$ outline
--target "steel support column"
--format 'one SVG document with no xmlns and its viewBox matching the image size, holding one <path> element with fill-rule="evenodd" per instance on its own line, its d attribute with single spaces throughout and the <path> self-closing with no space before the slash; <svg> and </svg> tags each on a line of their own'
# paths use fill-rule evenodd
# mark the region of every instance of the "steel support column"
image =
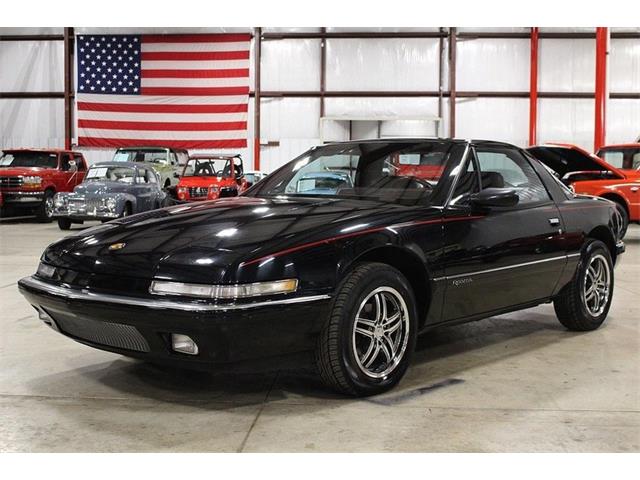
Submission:
<svg viewBox="0 0 640 480">
<path fill-rule="evenodd" d="M 65 149 L 71 149 L 73 133 L 73 94 L 74 84 L 73 80 L 74 76 L 74 56 L 73 52 L 74 48 L 74 32 L 72 27 L 64 27 L 64 34 L 64 87 L 64 143 Z"/>
<path fill-rule="evenodd" d="M 594 151 L 596 151 L 605 144 L 606 134 L 606 107 L 608 96 L 607 73 L 607 63 L 609 32 L 607 27 L 598 27 L 596 30 L 596 57 L 595 80 L 595 117 L 594 140 Z"/>
<path fill-rule="evenodd" d="M 326 81 L 326 49 L 327 39 L 323 37 L 320 41 L 321 54 L 320 63 L 320 117 L 325 117 L 325 103 Z M 326 27 L 322 27 L 322 33 L 326 35 Z"/>
<path fill-rule="evenodd" d="M 538 39 L 538 27 L 534 27 L 531 29 L 530 52 L 530 83 L 529 106 L 529 145 L 535 145 L 537 142 L 537 117 L 538 95 L 538 48 L 539 44 Z"/>
<path fill-rule="evenodd" d="M 454 139 L 456 134 L 455 130 L 456 124 L 456 53 L 457 48 L 456 46 L 457 34 L 455 26 L 449 29 L 449 56 L 448 60 L 449 76 L 449 137 Z"/>
<path fill-rule="evenodd" d="M 254 102 L 254 143 L 253 147 L 254 153 L 254 169 L 259 172 L 260 168 L 260 139 L 261 133 L 260 124 L 261 102 L 261 51 L 262 31 L 262 27 L 256 27 L 254 38 L 255 43 L 254 47 L 255 77 Z"/>
</svg>

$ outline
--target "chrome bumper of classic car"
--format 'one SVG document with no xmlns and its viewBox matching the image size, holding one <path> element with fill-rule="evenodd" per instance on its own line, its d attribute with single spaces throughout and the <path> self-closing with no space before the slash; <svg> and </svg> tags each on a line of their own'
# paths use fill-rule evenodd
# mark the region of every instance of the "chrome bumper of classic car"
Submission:
<svg viewBox="0 0 640 480">
<path fill-rule="evenodd" d="M 310 349 L 330 310 L 331 295 L 320 294 L 235 303 L 215 303 L 203 301 L 164 299 L 107 294 L 46 282 L 32 275 L 19 281 L 19 290 L 37 311 L 40 319 L 52 328 L 75 340 L 97 348 L 131 356 L 148 358 L 162 362 L 194 364 L 210 364 L 232 362 L 291 353 Z M 188 339 L 194 343 L 196 353 L 182 353 L 172 342 L 173 338 Z"/>
<path fill-rule="evenodd" d="M 94 218 L 99 219 L 107 218 L 108 219 L 117 218 L 119 215 L 115 208 L 110 208 L 107 203 L 107 199 L 93 200 L 87 200 L 83 198 L 72 198 L 56 196 L 54 206 L 53 217 L 65 217 L 83 219 L 90 219 Z"/>
</svg>

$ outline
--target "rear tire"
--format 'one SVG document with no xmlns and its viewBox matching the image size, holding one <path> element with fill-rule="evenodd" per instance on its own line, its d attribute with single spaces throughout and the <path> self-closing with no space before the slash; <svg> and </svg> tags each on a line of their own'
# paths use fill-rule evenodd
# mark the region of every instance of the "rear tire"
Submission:
<svg viewBox="0 0 640 480">
<path fill-rule="evenodd" d="M 53 198 L 55 193 L 51 190 L 46 190 L 44 194 L 43 200 L 41 204 L 38 208 L 36 212 L 36 216 L 38 221 L 43 223 L 47 223 L 51 222 L 53 218 L 54 205 Z"/>
<path fill-rule="evenodd" d="M 70 228 L 72 224 L 71 220 L 66 218 L 59 218 L 57 221 L 59 229 L 62 230 L 70 230 Z"/>
<path fill-rule="evenodd" d="M 623 239 L 626 234 L 628 227 L 630 219 L 628 211 L 626 206 L 619 201 L 614 200 L 617 206 L 621 219 L 621 223 L 619 231 L 619 239 Z"/>
<path fill-rule="evenodd" d="M 583 249 L 580 262 L 573 279 L 560 292 L 554 300 L 554 307 L 558 320 L 568 329 L 574 331 L 590 331 L 599 328 L 606 319 L 612 300 L 614 283 L 614 270 L 610 252 L 605 244 L 598 240 L 590 240 Z"/>
<path fill-rule="evenodd" d="M 388 265 L 379 263 L 363 263 L 355 267 L 342 282 L 338 288 L 329 317 L 319 336 L 316 351 L 316 364 L 322 380 L 327 386 L 344 394 L 356 396 L 366 396 L 384 392 L 396 385 L 406 372 L 415 346 L 417 326 L 417 309 L 413 291 L 405 277 L 397 270 Z"/>
</svg>

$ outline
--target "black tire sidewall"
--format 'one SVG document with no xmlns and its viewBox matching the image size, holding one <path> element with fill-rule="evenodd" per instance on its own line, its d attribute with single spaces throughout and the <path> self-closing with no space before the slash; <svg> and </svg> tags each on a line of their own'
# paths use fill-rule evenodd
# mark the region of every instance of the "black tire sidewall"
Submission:
<svg viewBox="0 0 640 480">
<path fill-rule="evenodd" d="M 355 391 L 360 395 L 368 395 L 382 392 L 392 387 L 399 382 L 408 368 L 416 342 L 417 318 L 417 311 L 415 298 L 412 289 L 404 276 L 398 270 L 386 265 L 380 265 L 363 281 L 358 283 L 351 291 L 342 312 L 342 319 L 340 331 L 340 353 L 341 361 L 345 374 Z M 404 356 L 398 365 L 388 376 L 378 379 L 368 376 L 358 368 L 352 344 L 352 336 L 355 320 L 355 316 L 361 303 L 370 292 L 381 286 L 387 286 L 396 289 L 402 296 L 409 311 L 409 337 Z"/>
<path fill-rule="evenodd" d="M 605 244 L 598 240 L 594 240 L 585 246 L 581 256 L 581 260 L 577 270 L 577 274 L 574 280 L 577 284 L 575 290 L 578 297 L 576 300 L 578 304 L 581 316 L 590 324 L 595 328 L 601 325 L 607 317 L 612 301 L 614 289 L 614 267 L 609 250 Z M 609 295 L 606 306 L 602 313 L 596 317 L 591 314 L 584 303 L 582 296 L 582 290 L 587 268 L 590 260 L 595 254 L 602 254 L 607 261 L 610 272 L 610 276 Z"/>
<path fill-rule="evenodd" d="M 46 205 L 48 198 L 52 201 L 55 194 L 52 190 L 48 189 L 50 190 L 45 190 L 44 196 L 41 204 L 38 208 L 37 213 L 37 217 L 40 222 L 47 223 L 53 221 L 53 216 L 47 216 L 47 209 Z"/>
<path fill-rule="evenodd" d="M 69 219 L 65 218 L 59 218 L 57 224 L 58 222 L 58 225 L 59 229 L 64 230 L 69 230 L 71 226 L 72 222 Z"/>
</svg>

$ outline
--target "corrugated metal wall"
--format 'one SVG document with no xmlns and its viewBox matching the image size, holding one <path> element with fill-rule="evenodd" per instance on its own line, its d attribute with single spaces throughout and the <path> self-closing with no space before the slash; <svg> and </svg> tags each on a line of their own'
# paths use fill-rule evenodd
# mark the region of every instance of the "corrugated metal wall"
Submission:
<svg viewBox="0 0 640 480">
<path fill-rule="evenodd" d="M 331 38 L 326 40 L 326 91 L 438 91 L 439 40 L 434 38 Z M 460 38 L 457 43 L 457 90 L 523 92 L 529 89 L 529 39 Z M 270 171 L 320 140 L 320 98 L 277 97 L 261 99 L 262 170 Z M 0 91 L 63 91 L 63 44 L 59 41 L 0 42 Z M 262 43 L 261 81 L 262 91 L 319 91 L 321 39 L 265 39 Z M 528 98 L 457 98 L 456 103 L 456 136 L 463 138 L 489 138 L 526 146 L 528 135 Z M 64 105 L 62 99 L 0 99 L 0 141 L 2 146 L 62 146 L 64 142 Z M 595 39 L 542 38 L 540 42 L 539 91 L 594 92 Z M 538 142 L 561 141 L 575 143 L 587 149 L 593 146 L 594 104 L 593 99 L 541 98 L 539 102 Z M 325 97 L 325 115 L 380 116 L 438 116 L 438 98 L 392 97 L 381 98 Z M 640 40 L 612 38 L 610 52 L 610 92 L 640 93 Z M 607 139 L 609 143 L 631 141 L 640 134 L 640 99 L 611 99 L 607 110 Z M 76 29 L 76 34 L 96 32 L 157 33 L 252 31 L 248 29 L 113 29 Z M 62 29 L 14 29 L 2 29 L 2 35 L 62 33 Z M 87 150 L 91 162 L 110 159 L 112 152 L 105 150 Z M 492 31 L 529 32 L 521 28 L 507 29 L 469 28 L 458 31 Z M 448 99 L 444 99 L 442 133 L 448 134 Z M 262 32 L 313 32 L 319 29 L 283 29 L 265 28 Z M 426 31 L 422 29 L 378 29 L 366 31 L 390 32 Z M 249 145 L 253 136 L 253 97 L 249 117 Z M 241 152 L 249 165 L 254 161 L 250 147 Z M 366 29 L 339 29 L 328 28 L 327 32 L 362 31 Z M 594 32 L 594 29 L 552 29 L 558 31 Z M 444 84 L 446 89 L 448 74 L 444 61 Z"/>
</svg>

